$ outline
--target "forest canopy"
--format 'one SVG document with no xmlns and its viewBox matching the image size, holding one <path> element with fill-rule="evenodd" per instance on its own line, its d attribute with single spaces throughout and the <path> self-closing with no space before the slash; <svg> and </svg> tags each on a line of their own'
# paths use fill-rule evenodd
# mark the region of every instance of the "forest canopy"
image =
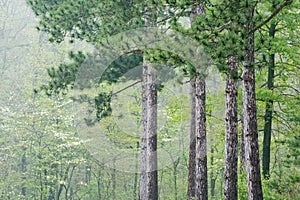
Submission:
<svg viewBox="0 0 300 200">
<path fill-rule="evenodd" d="M 293 0 L 270 0 L 266 1 L 246 0 L 215 1 L 211 0 L 120 0 L 116 1 L 104 0 L 1 0 L 0 5 L 1 99 L 0 108 L 0 199 L 38 199 L 42 200 L 77 199 L 224 199 L 228 200 L 243 199 L 300 199 L 300 159 L 299 155 L 300 139 L 300 39 L 300 2 Z"/>
</svg>

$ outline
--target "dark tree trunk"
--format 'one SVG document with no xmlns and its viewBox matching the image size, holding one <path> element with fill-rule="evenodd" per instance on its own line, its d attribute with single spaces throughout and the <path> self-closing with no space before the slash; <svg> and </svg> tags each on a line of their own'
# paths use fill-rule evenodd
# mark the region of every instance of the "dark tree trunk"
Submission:
<svg viewBox="0 0 300 200">
<path fill-rule="evenodd" d="M 251 8 L 247 26 L 247 31 L 249 35 L 247 39 L 246 56 L 246 61 L 243 66 L 242 83 L 242 96 L 243 104 L 242 108 L 243 120 L 243 130 L 245 146 L 245 162 L 246 174 L 248 190 L 248 199 L 255 200 L 259 200 L 263 199 L 260 170 L 259 150 L 258 143 L 258 134 L 257 127 L 256 108 L 255 85 L 254 53 L 254 33 L 252 32 L 253 26 L 252 27 L 254 10 L 255 9 Z"/>
<path fill-rule="evenodd" d="M 211 198 L 213 199 L 215 196 L 215 190 L 216 180 L 216 176 L 214 176 L 214 172 L 215 173 L 212 169 L 210 175 L 210 184 Z M 210 154 L 211 152 L 210 163 L 212 167 L 215 163 L 214 162 L 214 147 L 211 147 L 211 151 Z"/>
<path fill-rule="evenodd" d="M 144 59 L 143 70 L 142 95 L 142 127 L 141 150 L 141 162 L 140 189 L 139 198 L 142 200 L 154 200 L 158 199 L 158 194 L 157 171 L 157 85 L 156 76 L 153 68 L 148 65 Z"/>
<path fill-rule="evenodd" d="M 195 130 L 196 132 L 195 123 L 195 96 L 196 92 L 195 87 L 195 78 L 192 78 L 190 84 L 190 137 L 189 154 L 189 158 L 188 177 L 188 199 L 191 199 L 195 197 L 195 178 L 196 156 L 196 149 Z"/>
<path fill-rule="evenodd" d="M 263 175 L 264 179 L 268 179 L 270 175 L 269 173 L 270 169 L 270 154 L 271 138 L 272 124 L 273 104 L 273 100 L 269 98 L 266 102 L 266 107 L 264 119 L 265 122 L 264 127 L 263 149 Z M 274 85 L 273 81 L 274 77 L 275 58 L 275 54 L 271 54 L 269 58 L 268 74 L 267 87 L 269 90 L 273 91 Z M 269 34 L 270 37 L 274 39 L 276 26 L 273 22 L 270 27 Z"/>
<path fill-rule="evenodd" d="M 238 154 L 237 150 L 238 136 L 238 124 L 237 109 L 238 105 L 237 104 L 238 86 L 237 82 L 238 68 L 238 63 L 236 57 L 232 56 L 228 57 L 229 70 L 226 76 L 226 116 L 225 120 L 226 124 L 225 145 L 225 158 L 224 181 L 224 200 L 236 200 L 238 196 L 237 177 L 237 170 Z"/>
<path fill-rule="evenodd" d="M 208 194 L 207 171 L 207 159 L 206 136 L 206 100 L 205 81 L 197 77 L 195 81 L 196 91 L 196 134 L 196 179 L 196 183 L 195 196 L 197 200 L 204 200 L 208 199 Z"/>
</svg>

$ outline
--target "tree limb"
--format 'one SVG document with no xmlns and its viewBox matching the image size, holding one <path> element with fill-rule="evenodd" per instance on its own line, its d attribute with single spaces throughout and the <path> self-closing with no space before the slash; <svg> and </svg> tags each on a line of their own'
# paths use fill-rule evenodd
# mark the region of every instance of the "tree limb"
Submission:
<svg viewBox="0 0 300 200">
<path fill-rule="evenodd" d="M 251 33 L 255 32 L 256 31 L 262 27 L 262 26 L 266 24 L 273 18 L 285 7 L 289 5 L 294 1 L 292 0 L 290 0 L 285 2 L 276 10 L 264 21 L 259 25 L 253 29 L 252 29 Z"/>
<path fill-rule="evenodd" d="M 110 95 L 112 96 L 116 95 L 129 88 L 132 87 L 137 84 L 143 82 L 140 80 L 138 81 L 137 81 L 129 85 L 124 88 L 123 88 L 120 90 Z"/>
</svg>

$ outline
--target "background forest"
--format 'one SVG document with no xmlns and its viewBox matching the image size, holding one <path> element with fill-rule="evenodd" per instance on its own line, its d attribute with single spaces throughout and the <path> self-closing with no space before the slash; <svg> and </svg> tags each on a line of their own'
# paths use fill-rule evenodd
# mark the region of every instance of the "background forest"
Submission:
<svg viewBox="0 0 300 200">
<path fill-rule="evenodd" d="M 136 169 L 140 167 L 138 157 L 141 147 L 140 139 L 142 128 L 142 103 L 141 66 L 145 58 L 139 54 L 131 54 L 120 58 L 111 64 L 109 70 L 105 71 L 98 86 L 102 92 L 96 95 L 91 90 L 89 95 L 94 95 L 94 108 L 88 110 L 97 120 L 86 120 L 87 126 L 94 127 L 98 122 L 103 137 L 88 147 L 77 120 L 78 114 L 74 102 L 78 105 L 83 100 L 74 98 L 73 86 L 78 69 L 88 61 L 95 62 L 95 53 L 103 38 L 128 30 L 145 26 L 145 21 L 151 26 L 164 27 L 183 33 L 199 42 L 213 59 L 206 82 L 207 187 L 208 199 L 228 199 L 224 193 L 224 185 L 226 129 L 226 105 L 225 101 L 227 84 L 230 77 L 237 85 L 238 94 L 237 103 L 237 149 L 239 153 L 238 168 L 238 199 L 248 199 L 246 172 L 240 155 L 242 151 L 242 80 L 244 52 L 248 50 L 245 46 L 249 41 L 243 37 L 243 27 L 248 23 L 243 5 L 248 8 L 248 1 L 216 1 L 138 1 L 134 1 L 34 0 L 0 0 L 0 199 L 6 200 L 29 199 L 51 200 L 66 199 L 139 199 L 140 175 Z M 271 0 L 265 1 L 249 1 L 255 9 L 253 20 L 254 48 L 255 87 L 257 128 L 263 199 L 300 199 L 300 125 L 300 3 L 296 1 Z M 189 181 L 190 111 L 193 106 L 190 101 L 190 84 L 192 80 L 193 67 L 178 56 L 160 50 L 148 50 L 146 55 L 147 61 L 155 63 L 159 66 L 167 66 L 169 70 L 161 72 L 169 75 L 169 82 L 158 85 L 157 115 L 158 121 L 157 138 L 157 148 L 166 152 L 158 162 L 157 178 L 159 199 L 187 199 Z M 124 167 L 127 163 L 117 163 L 115 146 L 126 152 L 132 152 L 137 156 L 131 166 Z M 148 12 L 155 15 L 148 18 L 140 15 Z M 236 71 L 230 67 L 230 63 L 236 63 Z M 105 152 L 98 157 L 95 152 L 100 150 Z M 231 62 L 225 60 L 233 54 Z M 105 163 L 108 158 L 112 160 L 109 164 Z"/>
</svg>

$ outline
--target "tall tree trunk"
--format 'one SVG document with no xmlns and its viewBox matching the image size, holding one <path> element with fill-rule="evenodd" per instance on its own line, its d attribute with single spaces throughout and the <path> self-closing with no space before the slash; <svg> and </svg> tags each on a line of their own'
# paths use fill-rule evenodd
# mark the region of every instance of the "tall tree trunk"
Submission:
<svg viewBox="0 0 300 200">
<path fill-rule="evenodd" d="M 205 80 L 198 77 L 196 77 L 191 80 L 191 97 L 191 109 L 190 113 L 191 117 L 191 121 L 190 144 L 189 171 L 188 194 L 188 198 L 190 199 L 194 197 L 198 200 L 208 199 L 207 169 L 206 134 L 206 103 Z M 198 0 L 194 0 L 195 6 L 192 10 L 190 18 L 192 24 L 196 17 L 200 15 L 205 15 L 206 11 L 203 2 Z M 190 177 L 194 175 L 194 178 Z"/>
<path fill-rule="evenodd" d="M 237 200 L 238 196 L 237 177 L 237 170 L 238 154 L 237 150 L 238 136 L 238 120 L 237 109 L 238 105 L 237 104 L 238 86 L 237 81 L 238 69 L 238 65 L 237 58 L 233 56 L 228 57 L 229 70 L 226 76 L 226 119 L 225 117 L 226 124 L 225 147 L 225 159 L 224 182 L 224 200 Z"/>
<path fill-rule="evenodd" d="M 264 179 L 268 179 L 270 175 L 269 173 L 270 167 L 270 154 L 271 138 L 272 124 L 273 104 L 273 100 L 269 98 L 266 102 L 266 107 L 264 119 L 265 122 L 264 127 L 263 149 L 263 175 Z M 275 53 L 271 53 L 269 59 L 268 73 L 267 88 L 272 91 L 273 91 L 274 85 L 273 81 L 274 77 L 275 57 Z M 269 30 L 269 36 L 274 39 L 276 24 L 272 23 Z"/>
<path fill-rule="evenodd" d="M 158 186 L 157 163 L 157 80 L 155 70 L 147 62 L 144 55 L 143 61 L 142 84 L 142 127 L 141 148 L 140 181 L 140 185 L 139 200 L 158 200 Z M 145 26 L 156 26 L 156 14 L 154 10 L 149 5 L 147 0 L 144 9 L 145 13 L 144 16 L 144 20 Z"/>
<path fill-rule="evenodd" d="M 263 199 L 260 170 L 259 150 L 258 143 L 258 134 L 257 127 L 256 108 L 255 85 L 254 53 L 254 42 L 253 23 L 254 9 L 251 5 L 251 9 L 249 11 L 249 17 L 246 31 L 249 33 L 247 40 L 246 55 L 246 61 L 243 66 L 242 83 L 242 96 L 243 104 L 242 108 L 243 120 L 243 131 L 245 146 L 245 159 L 246 175 L 248 190 L 248 199 L 255 200 L 259 200 Z"/>
<path fill-rule="evenodd" d="M 195 86 L 195 78 L 192 78 L 190 82 L 190 136 L 189 153 L 189 157 L 188 176 L 188 199 L 191 199 L 195 197 L 195 178 L 196 156 L 196 146 L 195 133 L 196 129 L 195 124 L 195 97 L 196 93 Z"/>
<path fill-rule="evenodd" d="M 208 194 L 207 171 L 207 159 L 206 136 L 206 97 L 205 80 L 196 77 L 195 83 L 196 89 L 196 134 L 196 179 L 196 183 L 195 196 L 197 200 L 207 200 L 208 198 Z"/>
<path fill-rule="evenodd" d="M 156 76 L 153 68 L 148 65 L 144 58 L 143 68 L 142 97 L 142 127 L 141 150 L 141 164 L 140 187 L 140 200 L 154 200 L 158 199 L 157 169 L 157 85 Z"/>
</svg>

